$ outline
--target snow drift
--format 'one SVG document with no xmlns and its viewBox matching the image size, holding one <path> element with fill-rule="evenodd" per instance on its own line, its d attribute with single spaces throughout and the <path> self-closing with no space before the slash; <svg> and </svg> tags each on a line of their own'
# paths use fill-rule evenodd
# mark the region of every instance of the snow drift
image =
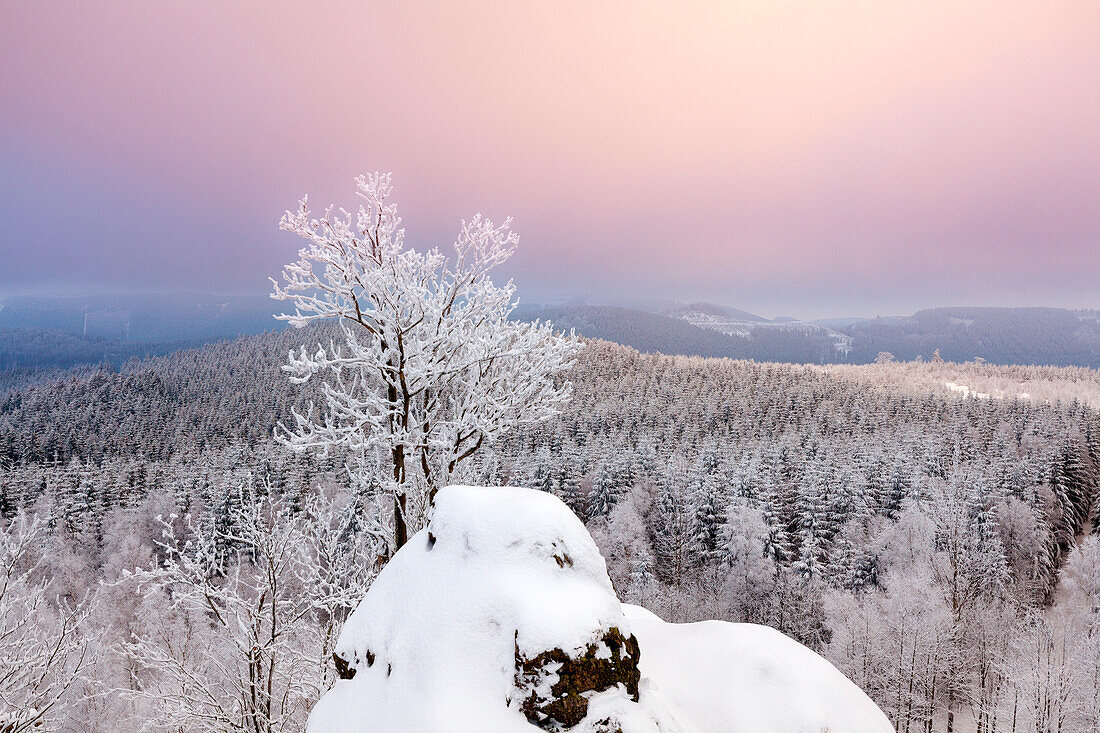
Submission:
<svg viewBox="0 0 1100 733">
<path fill-rule="evenodd" d="M 591 733 L 886 733 L 893 728 L 871 700 L 820 656 L 773 630 L 753 625 L 716 622 L 669 625 L 644 609 L 620 604 L 611 585 L 603 558 L 582 523 L 553 495 L 526 489 L 452 486 L 438 492 L 433 520 L 392 558 L 343 629 L 334 655 L 341 678 L 313 709 L 309 733 L 456 733 L 465 732 L 536 733 L 539 729 Z"/>
</svg>

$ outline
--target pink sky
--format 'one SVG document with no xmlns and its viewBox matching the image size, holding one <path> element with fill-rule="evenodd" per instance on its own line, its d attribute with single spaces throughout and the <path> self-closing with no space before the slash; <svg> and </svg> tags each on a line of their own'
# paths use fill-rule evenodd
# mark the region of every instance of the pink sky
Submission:
<svg viewBox="0 0 1100 733">
<path fill-rule="evenodd" d="M 514 215 L 522 250 L 510 267 L 528 300 L 581 293 L 611 299 L 640 295 L 715 300 L 778 316 L 871 315 L 951 303 L 1100 306 L 1100 4 L 1093 2 L 755 2 L 583 3 L 474 2 L 220 3 L 5 3 L 0 13 L 0 190 L 5 231 L 0 236 L 0 288 L 259 289 L 298 246 L 274 227 L 280 213 L 305 192 L 316 202 L 351 202 L 351 178 L 362 170 L 392 169 L 410 238 L 418 244 L 447 244 L 464 214 Z"/>
</svg>

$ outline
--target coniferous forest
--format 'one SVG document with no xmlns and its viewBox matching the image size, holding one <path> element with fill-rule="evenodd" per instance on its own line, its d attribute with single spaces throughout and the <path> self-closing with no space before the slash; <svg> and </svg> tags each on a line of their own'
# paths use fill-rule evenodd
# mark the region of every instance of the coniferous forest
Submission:
<svg viewBox="0 0 1100 733">
<path fill-rule="evenodd" d="M 583 519 L 599 545 L 619 595 L 677 622 L 714 618 L 771 625 L 820 652 L 868 693 L 900 730 L 1058 730 L 1094 730 L 1100 723 L 1100 539 L 1093 535 L 1100 469 L 1100 417 L 1091 405 L 1096 379 L 1089 370 L 895 362 L 828 368 L 642 354 L 609 342 L 589 341 L 569 375 L 575 395 L 563 415 L 516 431 L 478 453 L 457 475 L 467 484 L 528 486 L 557 494 Z M 249 650 L 258 644 L 280 664 L 261 672 L 283 700 L 275 718 L 299 725 L 333 673 L 328 659 L 336 630 L 376 571 L 378 546 L 358 511 L 380 497 L 344 470 L 344 455 L 292 454 L 272 440 L 275 426 L 317 395 L 284 379 L 278 360 L 302 334 L 275 332 L 122 365 L 52 374 L 11 389 L 0 400 L 0 508 L 14 538 L 35 544 L 27 582 L 48 582 L 53 613 L 38 623 L 72 626 L 65 660 L 72 678 L 56 697 L 69 730 L 116 730 L 134 717 L 167 729 L 202 712 L 215 720 L 249 684 Z M 211 592 L 240 614 L 222 625 L 201 612 Z M 234 607 L 274 577 L 269 608 Z M 266 610 L 280 631 L 266 642 L 248 637 Z M 979 387 L 1025 381 L 1034 394 L 990 394 Z M 197 552 L 213 559 L 218 578 L 193 563 Z"/>
</svg>

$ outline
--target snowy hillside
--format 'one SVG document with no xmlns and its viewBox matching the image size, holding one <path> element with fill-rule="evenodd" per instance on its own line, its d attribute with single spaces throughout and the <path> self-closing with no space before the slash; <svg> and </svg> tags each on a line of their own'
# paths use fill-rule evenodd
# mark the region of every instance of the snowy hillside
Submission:
<svg viewBox="0 0 1100 733">
<path fill-rule="evenodd" d="M 885 733 L 893 728 L 880 710 L 827 661 L 776 631 L 754 625 L 717 622 L 669 625 L 645 610 L 618 603 L 603 560 L 587 530 L 565 504 L 548 493 L 516 488 L 448 487 L 439 493 L 433 521 L 392 558 L 343 629 L 335 654 L 341 678 L 316 706 L 308 723 L 311 733 L 483 732 L 526 733 L 539 729 L 621 733 L 821 733 Z"/>
<path fill-rule="evenodd" d="M 667 315 L 686 321 L 699 328 L 712 330 L 729 335 L 745 338 L 751 338 L 765 333 L 790 335 L 798 334 L 810 337 L 824 337 L 830 342 L 837 356 L 847 355 L 851 348 L 851 338 L 846 334 L 826 326 L 790 319 L 769 320 L 741 310 L 705 303 L 696 303 L 688 306 L 668 311 Z"/>
<path fill-rule="evenodd" d="M 745 323 L 768 323 L 770 319 L 740 309 L 704 302 L 696 302 L 686 305 L 678 306 L 666 309 L 665 314 L 675 317 L 696 316 L 709 316 L 714 318 Z"/>
</svg>

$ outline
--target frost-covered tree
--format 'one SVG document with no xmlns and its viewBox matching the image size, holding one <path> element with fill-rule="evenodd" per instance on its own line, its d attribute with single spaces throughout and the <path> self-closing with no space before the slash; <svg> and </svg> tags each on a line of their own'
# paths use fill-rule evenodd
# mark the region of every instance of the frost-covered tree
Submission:
<svg viewBox="0 0 1100 733">
<path fill-rule="evenodd" d="M 767 617 L 772 598 L 777 567 L 772 559 L 766 555 L 764 550 L 768 537 L 768 528 L 761 512 L 737 501 L 728 507 L 719 538 L 717 557 L 725 576 L 723 589 L 730 616 L 736 621 L 760 622 Z"/>
<path fill-rule="evenodd" d="M 620 485 L 620 479 L 611 460 L 601 460 L 598 464 L 591 481 L 591 488 L 588 498 L 588 503 L 593 513 L 598 516 L 606 516 L 611 512 L 619 498 L 626 488 Z"/>
<path fill-rule="evenodd" d="M 293 382 L 323 379 L 324 408 L 294 414 L 294 424 L 281 430 L 282 441 L 297 450 L 347 448 L 361 479 L 379 480 L 392 495 L 393 542 L 399 548 L 424 518 L 434 494 L 462 462 L 515 426 L 542 421 L 559 413 L 571 396 L 571 385 L 560 378 L 581 347 L 574 339 L 555 333 L 551 325 L 510 320 L 515 304 L 515 285 L 495 286 L 488 274 L 512 255 L 519 240 L 507 220 L 500 226 L 478 215 L 462 223 L 450 258 L 437 247 L 423 252 L 408 247 L 395 204 L 390 203 L 390 175 L 377 173 L 357 179 L 357 192 L 362 201 L 356 213 L 328 208 L 320 219 L 313 217 L 304 198 L 295 212 L 287 212 L 279 226 L 308 240 L 297 261 L 285 267 L 282 286 L 273 279 L 273 298 L 293 304 L 294 312 L 279 317 L 298 328 L 323 319 L 342 323 L 342 342 L 291 353 L 285 369 Z"/>
<path fill-rule="evenodd" d="M 158 547 L 165 557 L 161 564 L 125 574 L 119 583 L 132 583 L 144 596 L 141 622 L 120 646 L 122 656 L 133 661 L 137 671 L 132 685 L 118 693 L 144 703 L 151 713 L 148 723 L 174 730 L 265 733 L 300 730 L 309 708 L 333 681 L 330 660 L 339 625 L 364 594 L 375 574 L 379 538 L 359 529 L 356 507 L 316 492 L 299 507 L 293 508 L 281 499 L 264 497 L 246 485 L 242 487 L 226 523 L 171 516 L 162 520 L 164 536 Z"/>
<path fill-rule="evenodd" d="M 6 527 L 0 526 L 0 732 L 17 733 L 57 730 L 62 723 L 64 711 L 71 701 L 70 691 L 94 663 L 94 641 L 82 628 L 90 606 L 85 602 L 68 602 L 63 599 L 51 599 L 49 579 L 42 578 L 41 543 L 44 539 L 45 525 L 36 519 L 19 514 Z"/>
<path fill-rule="evenodd" d="M 686 488 L 678 483 L 670 483 L 662 488 L 655 503 L 655 509 L 651 514 L 651 534 L 658 567 L 665 580 L 673 584 L 682 583 L 693 566 L 692 546 L 693 536 L 693 513 Z"/>
<path fill-rule="evenodd" d="M 1082 599 L 1087 606 L 1096 612 L 1100 614 L 1100 537 L 1093 535 L 1083 539 L 1067 562 L 1067 573 L 1072 579 L 1076 590 L 1082 595 Z"/>
<path fill-rule="evenodd" d="M 1090 696 L 1083 694 L 1079 650 L 1084 631 L 1058 611 L 1047 614 L 1032 611 L 1022 620 L 1012 642 L 1012 651 L 1007 658 L 1007 675 L 1014 689 L 1014 712 L 1030 723 L 1029 729 L 1038 733 L 1058 733 L 1066 731 L 1088 731 L 1081 718 L 1089 715 Z"/>
</svg>

